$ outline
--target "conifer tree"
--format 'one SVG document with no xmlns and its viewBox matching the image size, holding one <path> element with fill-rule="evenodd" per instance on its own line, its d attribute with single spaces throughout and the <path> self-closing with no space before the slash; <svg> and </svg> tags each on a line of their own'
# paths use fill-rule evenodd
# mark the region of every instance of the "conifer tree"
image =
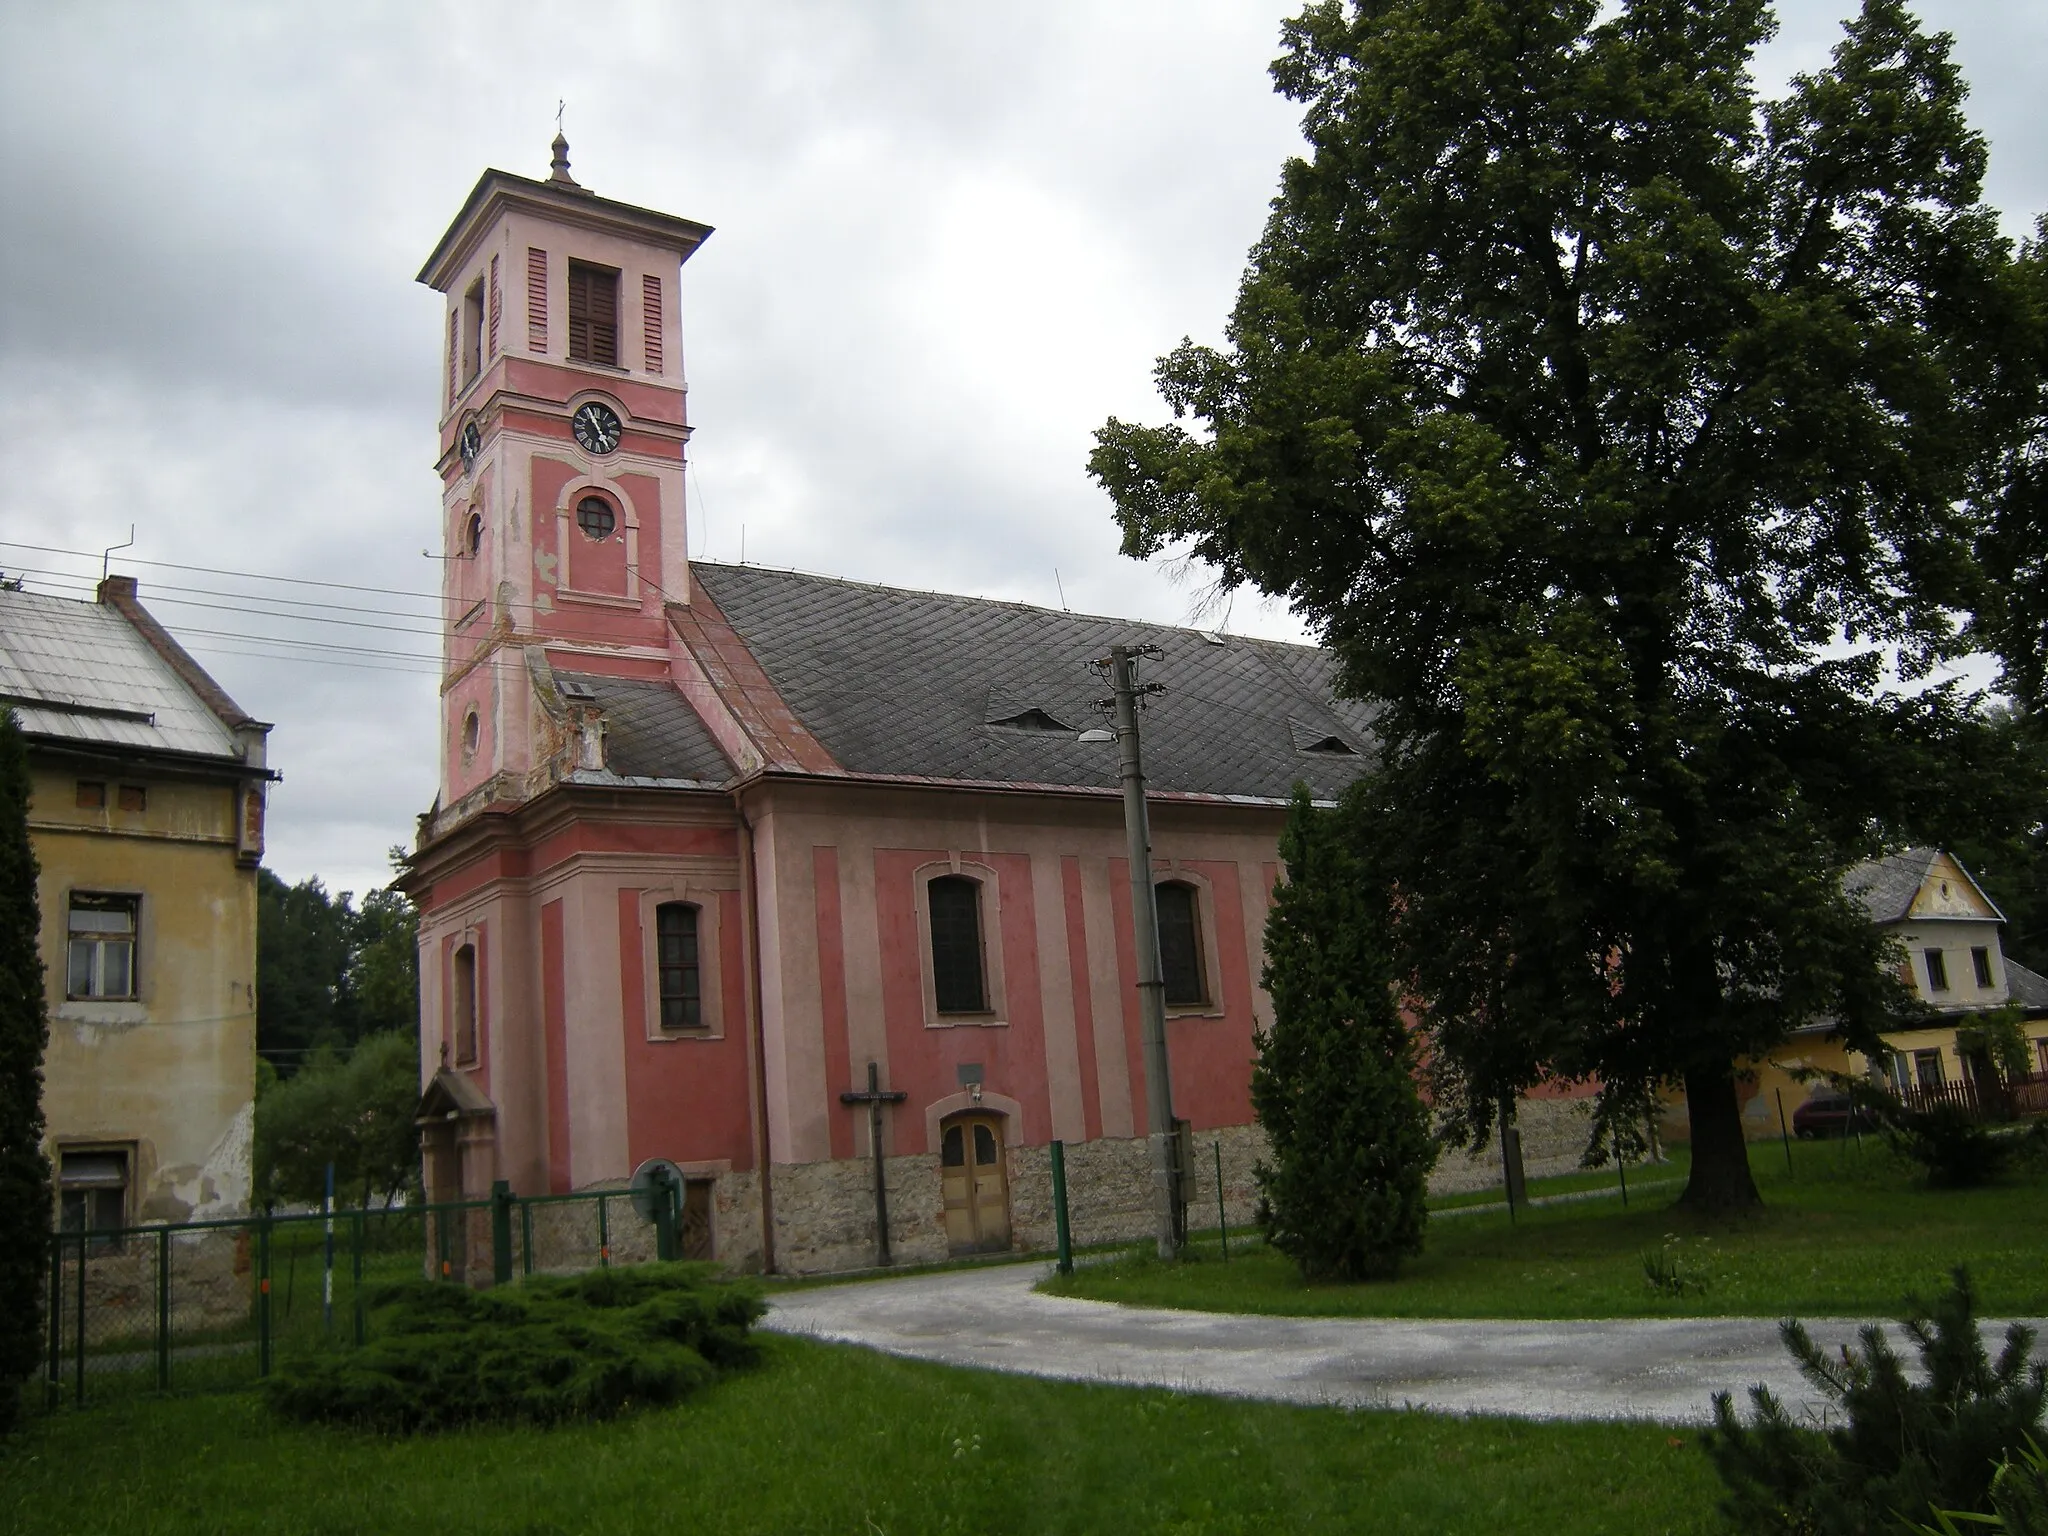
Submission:
<svg viewBox="0 0 2048 1536">
<path fill-rule="evenodd" d="M 38 869 L 27 831 L 30 785 L 25 746 L 14 714 L 0 711 L 0 1432 L 11 1426 L 18 1412 L 20 1385 L 33 1373 L 39 1356 L 39 1300 L 46 1267 L 52 1202 L 49 1164 L 43 1149 L 42 1066 L 47 1039 L 46 996 L 39 946 Z"/>
<path fill-rule="evenodd" d="M 1251 1087 L 1255 1111 L 1271 1142 L 1272 1159 L 1258 1169 L 1263 1225 L 1272 1244 L 1295 1259 L 1306 1277 L 1352 1280 L 1388 1277 L 1421 1247 L 1426 1216 L 1425 1183 L 1436 1153 L 1415 1081 L 1413 1050 L 1397 1004 L 1385 938 L 1389 890 L 1360 858 L 1339 825 L 1340 813 L 1316 810 L 1298 787 L 1281 844 L 1288 882 L 1277 891 L 1267 930 L 1264 984 L 1274 1003 L 1274 1024 L 1259 1040 Z"/>
</svg>

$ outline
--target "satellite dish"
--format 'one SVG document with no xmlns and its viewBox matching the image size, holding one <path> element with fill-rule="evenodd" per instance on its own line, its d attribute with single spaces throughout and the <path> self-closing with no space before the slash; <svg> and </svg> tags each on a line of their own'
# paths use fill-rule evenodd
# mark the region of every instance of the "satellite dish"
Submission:
<svg viewBox="0 0 2048 1536">
<path fill-rule="evenodd" d="M 673 1198 L 683 1190 L 684 1176 L 676 1164 L 664 1158 L 652 1158 L 642 1163 L 630 1178 L 629 1191 L 635 1211 L 644 1221 L 656 1221 L 663 1202 Z"/>
</svg>

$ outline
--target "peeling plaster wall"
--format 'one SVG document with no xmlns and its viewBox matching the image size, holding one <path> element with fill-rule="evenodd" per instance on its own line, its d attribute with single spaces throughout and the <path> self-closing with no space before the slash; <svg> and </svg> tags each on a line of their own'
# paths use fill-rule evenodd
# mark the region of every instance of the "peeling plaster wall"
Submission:
<svg viewBox="0 0 2048 1536">
<path fill-rule="evenodd" d="M 44 1095 L 48 1145 L 55 1163 L 67 1148 L 122 1150 L 130 1159 L 130 1221 L 206 1219 L 246 1211 L 250 1196 L 255 1059 L 256 871 L 236 863 L 233 785 L 158 778 L 132 772 L 87 773 L 72 765 L 36 761 L 32 768 L 31 833 L 41 870 L 38 886 L 50 1028 Z M 69 901 L 72 891 L 132 894 L 140 898 L 135 999 L 70 1000 L 65 997 Z M 135 813 L 77 809 L 77 780 L 86 776 L 122 783 L 145 788 L 148 808 Z"/>
</svg>

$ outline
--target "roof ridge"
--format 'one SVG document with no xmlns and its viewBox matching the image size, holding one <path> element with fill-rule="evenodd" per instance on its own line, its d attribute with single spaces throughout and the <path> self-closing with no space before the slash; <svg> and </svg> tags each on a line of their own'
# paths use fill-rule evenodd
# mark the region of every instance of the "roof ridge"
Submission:
<svg viewBox="0 0 2048 1536">
<path fill-rule="evenodd" d="M 1009 599 L 894 585 L 806 570 L 795 566 L 770 566 L 751 561 L 743 563 L 692 559 L 690 565 L 718 570 L 758 572 L 773 576 L 790 576 L 850 588 L 924 598 L 934 598 L 1016 610 L 1030 615 L 1048 615 L 1069 619 L 1124 624 L 1171 631 L 1203 639 L 1220 631 L 1202 629 L 1198 626 L 1132 618 L 1126 615 L 1086 613 Z M 1327 655 L 1327 648 L 1318 645 L 1223 632 L 1230 641 Z"/>
</svg>

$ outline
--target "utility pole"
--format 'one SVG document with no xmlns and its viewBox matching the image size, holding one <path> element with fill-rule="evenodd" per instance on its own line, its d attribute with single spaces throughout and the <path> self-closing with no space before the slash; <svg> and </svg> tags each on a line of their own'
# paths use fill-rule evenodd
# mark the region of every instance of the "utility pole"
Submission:
<svg viewBox="0 0 2048 1536">
<path fill-rule="evenodd" d="M 1117 646 L 1095 667 L 1108 673 L 1112 686 L 1115 729 L 1125 813 L 1139 996 L 1148 1126 L 1155 1192 L 1158 1253 L 1165 1260 L 1179 1257 L 1184 1223 L 1177 1127 L 1173 1109 L 1165 1027 L 1164 982 L 1159 942 L 1156 897 L 1151 868 L 1151 846 L 1138 721 L 1139 701 L 1143 696 L 1164 691 L 1160 683 L 1138 684 L 1135 662 L 1159 654 L 1157 646 Z"/>
</svg>

